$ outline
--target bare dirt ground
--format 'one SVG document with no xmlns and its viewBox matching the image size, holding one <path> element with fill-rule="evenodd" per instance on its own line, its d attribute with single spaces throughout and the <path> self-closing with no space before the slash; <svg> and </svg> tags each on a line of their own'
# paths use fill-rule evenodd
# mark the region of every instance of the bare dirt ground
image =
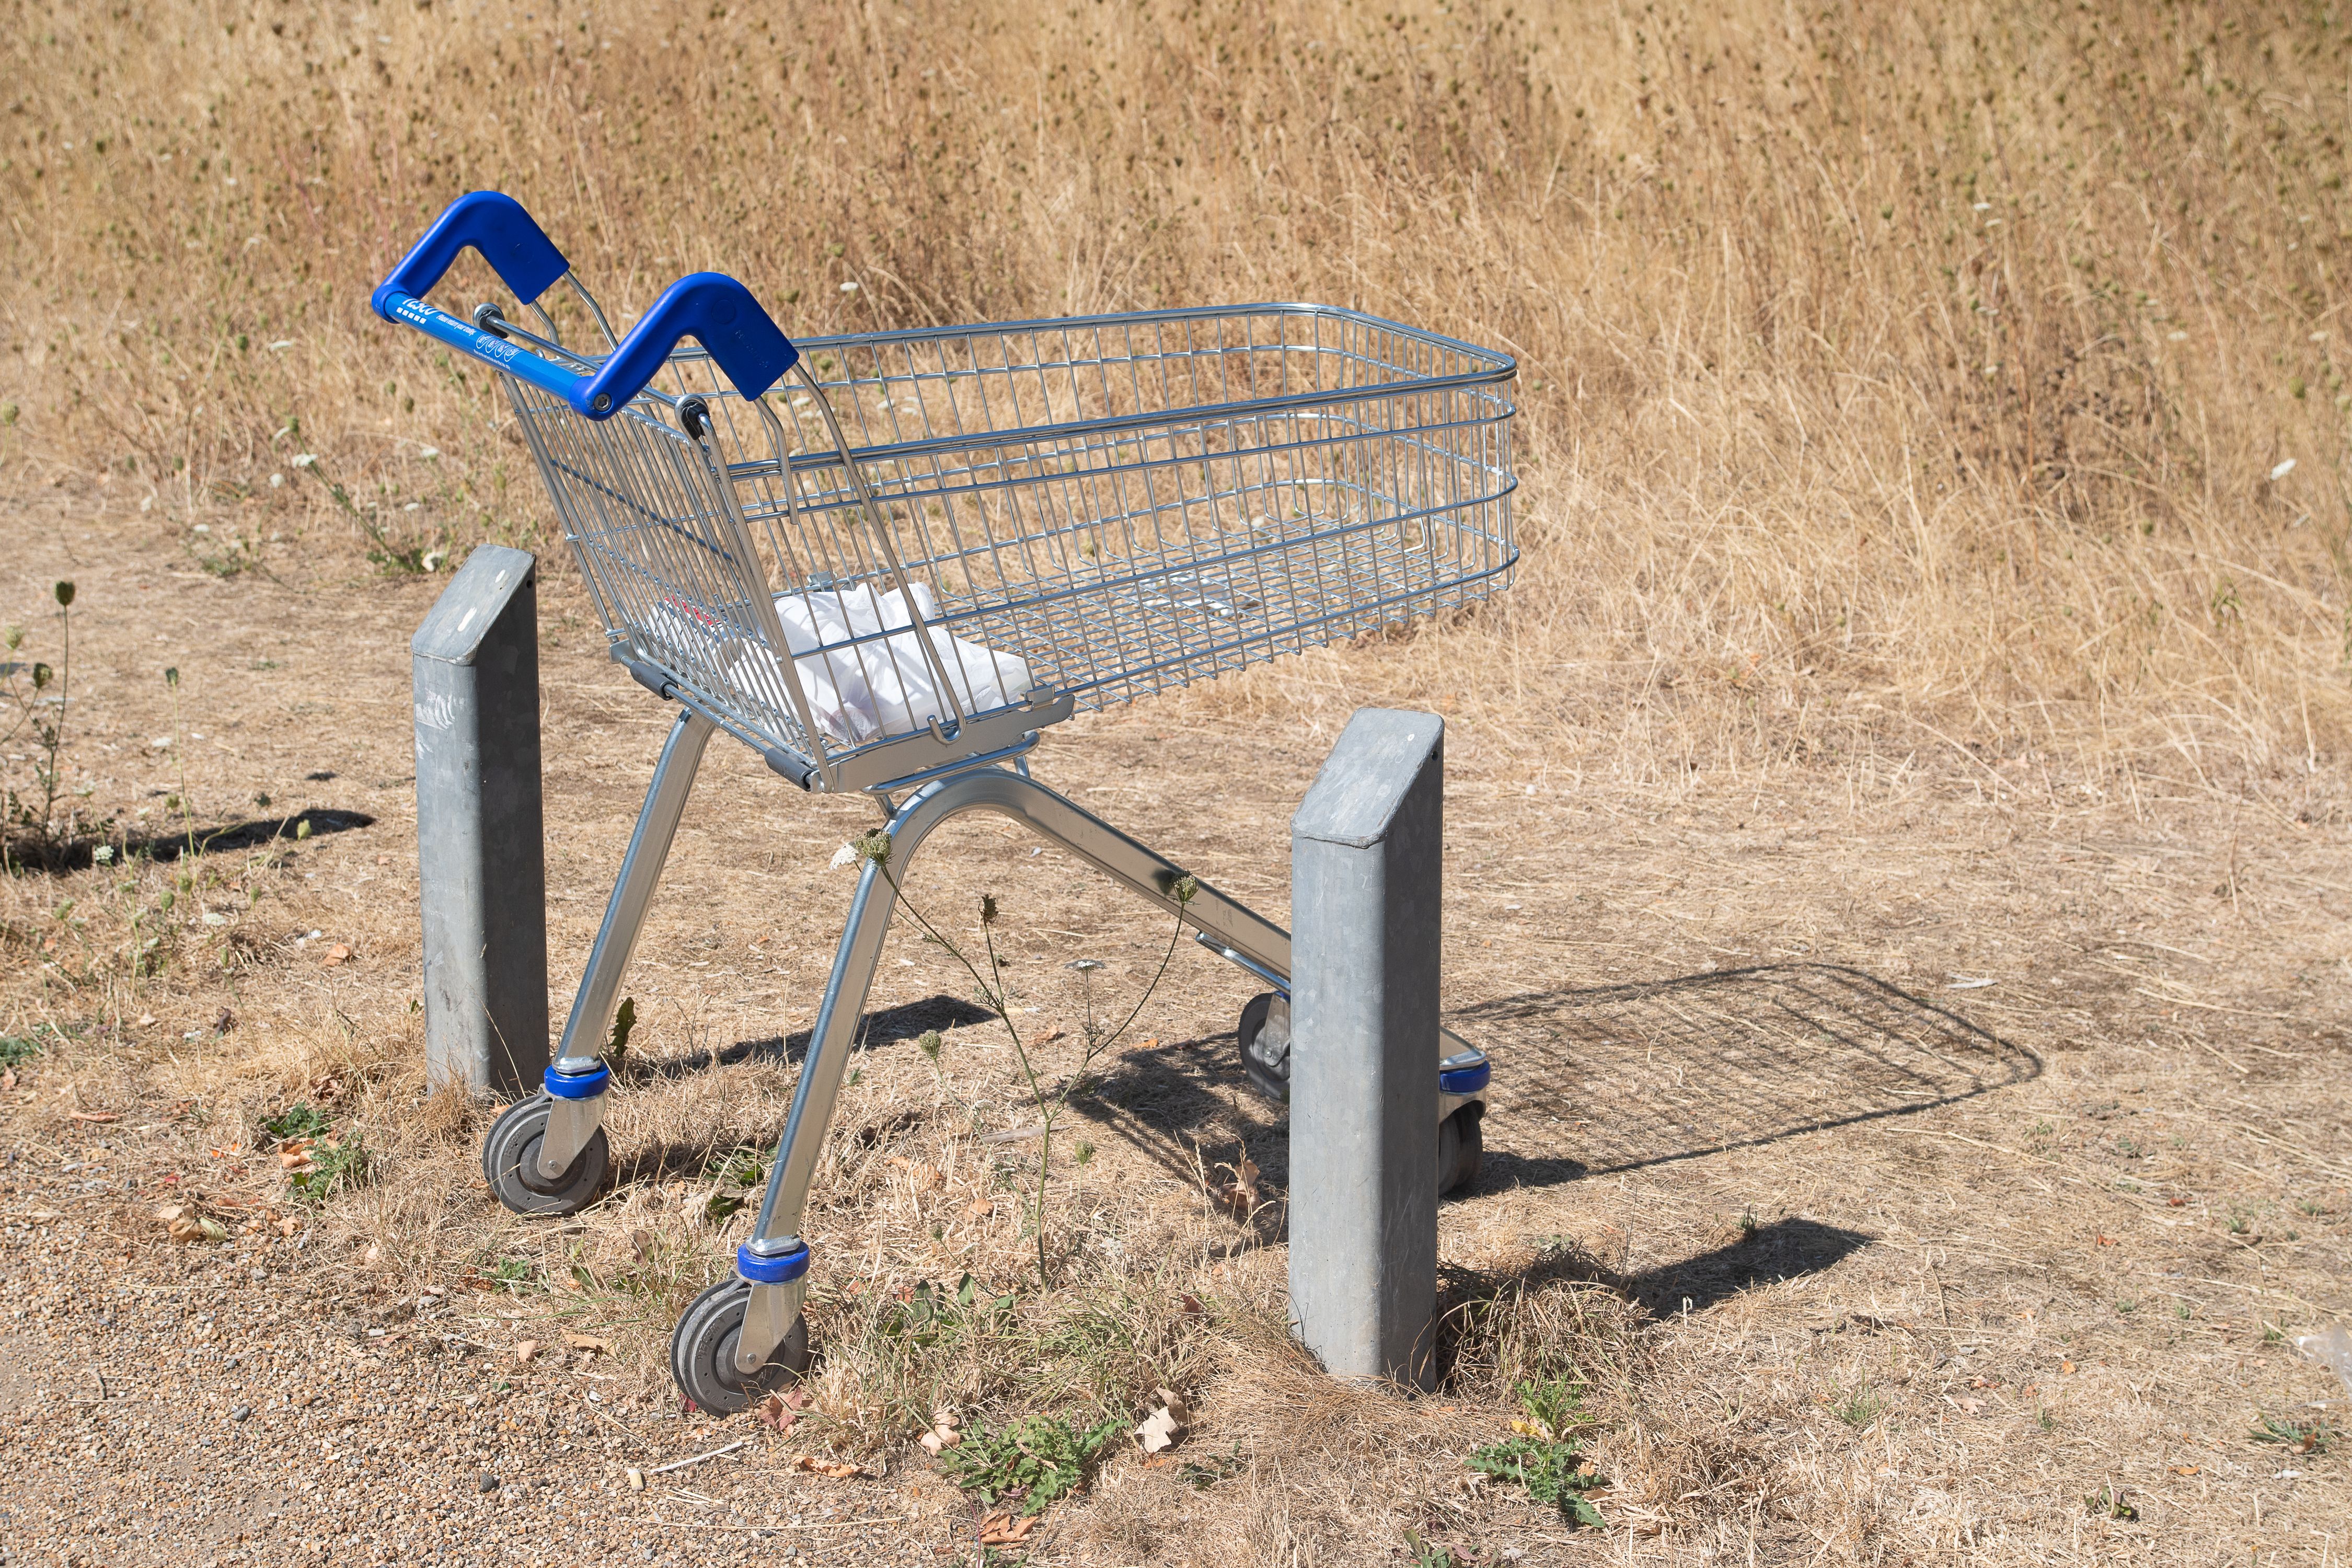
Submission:
<svg viewBox="0 0 2352 1568">
<path fill-rule="evenodd" d="M 976 1563 L 975 1507 L 910 1442 L 906 1413 L 946 1403 L 977 1426 L 1020 1408 L 1104 1413 L 1164 1382 L 1193 1397 L 1198 1421 L 1168 1463 L 1124 1448 L 1029 1539 L 1034 1563 L 1579 1562 L 2342 1562 L 2352 1530 L 2352 1436 L 2302 1449 L 2252 1433 L 2347 1423 L 2347 1389 L 2292 1341 L 2352 1311 L 2352 1060 L 2345 1035 L 2352 853 L 2331 778 L 2242 801 L 2203 788 L 2189 764 L 2091 778 L 1914 731 L 1760 773 L 1662 756 L 1648 772 L 1514 744 L 1506 721 L 1465 706 L 1448 732 L 1448 1011 L 1497 1064 L 1484 1179 L 1441 1215 L 1454 1360 L 1447 1390 L 1421 1401 L 1328 1389 L 1281 1345 L 1286 1127 L 1242 1088 L 1231 1033 L 1248 980 L 1183 942 L 1105 1086 L 1073 1125 L 1097 1151 L 1053 1186 L 1057 1289 L 1038 1293 L 1021 1211 L 1034 1154 L 1009 1055 L 937 951 L 895 937 L 811 1221 L 819 1257 L 813 1410 L 790 1430 L 680 1414 L 662 1357 L 677 1306 L 722 1269 L 743 1222 L 709 1219 L 726 1152 L 773 1138 L 851 884 L 826 862 L 873 808 L 799 795 L 739 749 L 714 746 L 633 973 L 641 1057 L 611 1119 L 623 1179 L 577 1222 L 526 1223 L 494 1205 L 474 1164 L 483 1112 L 423 1093 L 405 641 L 441 580 L 384 580 L 359 567 L 219 581 L 138 522 L 47 494 L 0 520 L 9 618 L 30 619 L 54 575 L 78 580 L 71 764 L 91 808 L 164 829 L 312 815 L 310 837 L 7 882 L 0 1034 L 39 1041 L 0 1107 L 0 1561 L 106 1563 L 735 1559 Z M 1277 920 L 1285 915 L 1286 817 L 1351 705 L 1382 696 L 1391 653 L 1371 646 L 1291 667 L 1292 709 L 1199 694 L 1077 721 L 1046 741 L 1039 775 Z M 566 564 L 551 563 L 542 595 L 553 998 L 562 1016 L 658 743 L 658 705 L 606 662 Z M 954 928 L 982 889 L 1005 903 L 1024 1030 L 1076 1029 L 1078 956 L 1104 960 L 1103 996 L 1134 996 L 1168 941 L 1157 918 L 994 825 L 943 833 L 912 879 L 916 899 Z M 1537 1341 L 1585 1378 L 1605 1531 L 1583 1531 L 1462 1466 L 1517 1414 L 1497 1382 Z M 372 1149 L 373 1180 L 315 1205 L 291 1194 L 257 1121 L 301 1100 Z M 1019 1292 L 1022 1335 L 886 1336 L 917 1284 Z M 1236 1220 L 1202 1190 L 1246 1152 L 1263 1170 L 1265 1207 Z M 217 1219 L 227 1239 L 175 1245 L 153 1215 L 173 1204 Z M 134 974 L 123 947 L 161 933 L 157 974 Z M 938 1073 L 909 1043 L 926 1026 L 947 1035 Z M 846 1479 L 793 1468 L 801 1455 L 862 1467 Z"/>
</svg>

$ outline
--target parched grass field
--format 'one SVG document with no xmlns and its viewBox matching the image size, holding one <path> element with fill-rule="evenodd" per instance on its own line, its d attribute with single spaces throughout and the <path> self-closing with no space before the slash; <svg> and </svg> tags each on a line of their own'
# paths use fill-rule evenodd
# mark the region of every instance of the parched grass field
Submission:
<svg viewBox="0 0 2352 1568">
<path fill-rule="evenodd" d="M 913 1442 L 941 1405 L 981 1432 L 1034 1415 L 1131 1425 L 1174 1387 L 1196 1420 L 1163 1463 L 1127 1441 L 1024 1542 L 1036 1563 L 2341 1561 L 2352 1529 L 2352 1390 L 2294 1343 L 2349 1315 L 2347 608 L 2342 337 L 2347 22 L 2312 7 L 1602 8 L 1092 5 L 535 9 L 194 5 L 10 14 L 0 147 L 0 621 L 25 628 L 13 661 L 69 669 L 54 801 L 33 728 L 7 731 L 5 785 L 84 849 L 0 881 L 0 1537 L 90 1563 L 672 1558 L 977 1563 L 977 1509 Z M 486 1110 L 423 1093 L 406 640 L 454 561 L 485 540 L 540 550 L 554 1002 L 568 1001 L 658 743 L 659 705 L 614 669 L 498 389 L 366 314 L 365 291 L 449 196 L 486 185 L 518 195 L 624 317 L 697 267 L 742 276 L 793 332 L 1282 297 L 1353 304 L 1519 357 L 1519 577 L 1482 609 L 1070 723 L 1040 750 L 1040 776 L 1277 920 L 1287 910 L 1286 817 L 1350 710 L 1381 701 L 1448 717 L 1448 1020 L 1497 1063 L 1485 1178 L 1443 1209 L 1447 1380 L 1429 1399 L 1333 1388 L 1285 1343 L 1287 1125 L 1244 1087 L 1231 1037 L 1245 979 L 1184 943 L 1098 1091 L 1077 1100 L 1046 1205 L 1054 1280 L 1036 1281 L 1030 1106 L 960 970 L 900 932 L 813 1205 L 819 1369 L 792 1429 L 678 1415 L 662 1352 L 669 1320 L 740 1237 L 729 1173 L 776 1134 L 850 886 L 827 862 L 872 806 L 800 795 L 740 749 L 714 747 L 629 984 L 642 1020 L 612 1124 L 622 1179 L 576 1224 L 526 1224 L 496 1208 L 475 1162 Z M 1021 1024 L 1064 1072 L 1085 998 L 1140 993 L 1169 937 L 1156 917 L 994 826 L 943 830 L 909 888 L 950 928 L 1000 900 Z M 1467 1470 L 1549 1378 L 1580 1385 L 1600 1531 Z M 321 1199 L 295 1193 L 260 1124 L 301 1103 L 366 1150 L 364 1170 Z M 1249 1161 L 1262 1205 L 1238 1215 L 1208 1192 Z M 634 1489 L 626 1477 L 743 1438 L 745 1447 Z M 164 1208 L 226 1232 L 174 1243 Z"/>
</svg>

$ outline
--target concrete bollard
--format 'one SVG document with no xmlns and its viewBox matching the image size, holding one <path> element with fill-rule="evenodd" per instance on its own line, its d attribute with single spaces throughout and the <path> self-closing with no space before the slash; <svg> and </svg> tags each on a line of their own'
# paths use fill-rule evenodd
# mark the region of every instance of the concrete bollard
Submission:
<svg viewBox="0 0 2352 1568">
<path fill-rule="evenodd" d="M 534 555 L 487 545 L 473 552 L 425 619 L 412 641 L 418 835 L 428 1083 L 454 1083 L 509 1098 L 536 1091 L 548 1059 L 549 1021 Z"/>
<path fill-rule="evenodd" d="M 1444 721 L 1433 714 L 1367 709 L 1355 713 L 1293 819 L 1290 1310 L 1297 1336 L 1334 1375 L 1433 1388 L 1436 1274 L 1437 1074 L 1432 1068 L 1439 1030 Z"/>
</svg>

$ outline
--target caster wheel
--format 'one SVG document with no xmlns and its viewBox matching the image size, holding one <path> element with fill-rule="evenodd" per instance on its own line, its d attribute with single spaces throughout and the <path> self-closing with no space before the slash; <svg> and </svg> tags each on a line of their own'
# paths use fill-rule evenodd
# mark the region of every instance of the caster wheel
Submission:
<svg viewBox="0 0 2352 1568">
<path fill-rule="evenodd" d="M 811 1363 L 805 1320 L 796 1317 L 787 1338 L 766 1364 L 748 1377 L 735 1369 L 736 1349 L 752 1287 L 740 1278 L 724 1280 L 700 1292 L 681 1316 L 671 1336 L 671 1365 L 675 1382 L 686 1398 L 701 1410 L 720 1415 L 737 1413 L 765 1395 L 800 1379 Z"/>
<path fill-rule="evenodd" d="M 509 1210 L 524 1215 L 569 1215 L 587 1207 L 602 1188 L 610 1171 L 609 1147 L 604 1130 L 599 1126 L 569 1170 L 553 1183 L 538 1174 L 538 1156 L 552 1103 L 543 1092 L 516 1103 L 501 1115 L 484 1142 L 483 1170 L 498 1200 Z"/>
<path fill-rule="evenodd" d="M 1474 1103 L 1451 1115 L 1439 1124 L 1437 1174 L 1439 1194 L 1443 1196 L 1470 1188 L 1479 1177 L 1483 1154 L 1482 1110 Z"/>
<path fill-rule="evenodd" d="M 1243 1067 L 1255 1089 L 1276 1102 L 1287 1105 L 1289 1099 L 1291 1039 L 1288 999 L 1274 992 L 1254 996 L 1243 1008 L 1237 1033 Z"/>
</svg>

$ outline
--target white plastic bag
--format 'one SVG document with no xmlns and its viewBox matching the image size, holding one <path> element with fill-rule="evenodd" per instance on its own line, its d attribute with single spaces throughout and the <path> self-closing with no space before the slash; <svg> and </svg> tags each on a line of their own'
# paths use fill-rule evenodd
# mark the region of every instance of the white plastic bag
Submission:
<svg viewBox="0 0 2352 1568">
<path fill-rule="evenodd" d="M 2352 1334 L 2341 1324 L 2334 1324 L 2317 1333 L 2299 1337 L 2295 1342 L 2298 1351 L 2306 1358 L 2334 1370 L 2345 1384 L 2347 1394 L 2352 1394 Z"/>
<path fill-rule="evenodd" d="M 819 730 L 833 742 L 850 745 L 921 731 L 931 719 L 950 717 L 931 662 L 926 657 L 904 594 L 862 584 L 847 589 L 810 589 L 779 595 L 774 602 L 793 665 Z M 927 585 L 914 584 L 910 594 L 964 714 L 990 711 L 1019 700 L 1032 686 L 1032 673 L 1025 660 L 953 636 L 936 624 L 939 605 Z M 772 650 L 739 637 L 724 636 L 688 607 L 667 601 L 648 630 L 657 638 L 698 640 L 740 693 L 785 716 L 796 716 L 781 678 L 781 664 Z"/>
</svg>

